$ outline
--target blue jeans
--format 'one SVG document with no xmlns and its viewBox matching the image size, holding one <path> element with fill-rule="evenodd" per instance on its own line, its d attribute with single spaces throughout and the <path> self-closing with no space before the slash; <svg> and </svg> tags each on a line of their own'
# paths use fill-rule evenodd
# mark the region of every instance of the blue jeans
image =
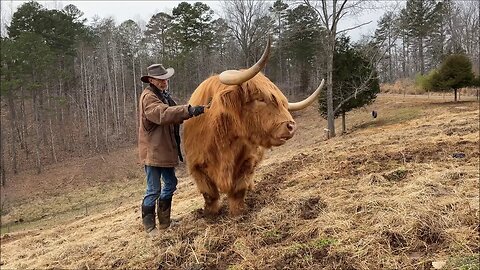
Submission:
<svg viewBox="0 0 480 270">
<path fill-rule="evenodd" d="M 168 200 L 172 198 L 173 194 L 176 189 L 177 183 L 177 179 L 175 175 L 175 169 L 172 167 L 157 167 L 145 165 L 145 168 L 147 184 L 146 192 L 144 197 L 143 204 L 146 206 L 154 206 L 157 199 L 164 200 Z M 161 181 L 161 177 L 163 180 L 163 187 Z"/>
</svg>

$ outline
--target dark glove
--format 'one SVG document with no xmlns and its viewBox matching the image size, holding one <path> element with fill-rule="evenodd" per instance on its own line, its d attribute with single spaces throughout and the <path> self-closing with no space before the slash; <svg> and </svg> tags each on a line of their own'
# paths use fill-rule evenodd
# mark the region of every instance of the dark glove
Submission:
<svg viewBox="0 0 480 270">
<path fill-rule="evenodd" d="M 203 113 L 204 113 L 205 108 L 206 107 L 201 105 L 197 106 L 193 106 L 189 105 L 188 110 L 188 111 L 191 117 L 192 116 L 197 116 Z"/>
</svg>

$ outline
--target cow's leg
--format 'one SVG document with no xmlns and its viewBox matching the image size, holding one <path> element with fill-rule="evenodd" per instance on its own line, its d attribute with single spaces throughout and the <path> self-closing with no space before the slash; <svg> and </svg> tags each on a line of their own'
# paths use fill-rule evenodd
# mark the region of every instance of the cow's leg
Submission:
<svg viewBox="0 0 480 270">
<path fill-rule="evenodd" d="M 245 205 L 244 201 L 246 193 L 246 189 L 242 189 L 228 194 L 229 212 L 231 216 L 237 216 L 243 214 L 245 211 Z"/>
<path fill-rule="evenodd" d="M 245 159 L 235 172 L 234 178 L 238 180 L 235 181 L 235 185 L 232 191 L 228 192 L 229 211 L 231 216 L 236 216 L 245 213 L 245 198 L 247 190 L 252 190 L 254 185 L 253 181 L 254 169 L 258 165 L 258 161 L 262 155 L 262 151 Z"/>
<path fill-rule="evenodd" d="M 253 189 L 253 174 L 242 175 L 242 176 L 237 182 L 234 190 L 228 193 L 229 212 L 231 216 L 237 216 L 243 214 L 245 211 L 245 198 L 247 191 Z"/>
<path fill-rule="evenodd" d="M 219 194 L 217 190 L 216 194 L 212 195 L 207 193 L 202 193 L 205 203 L 204 209 L 204 213 L 207 215 L 218 215 L 219 211 L 221 207 L 220 206 Z"/>
<path fill-rule="evenodd" d="M 196 182 L 198 190 L 202 193 L 205 202 L 204 211 L 206 215 L 217 215 L 220 209 L 220 203 L 219 198 L 220 198 L 218 189 L 208 176 L 200 170 L 195 169 L 191 169 L 191 173 L 193 177 Z"/>
</svg>

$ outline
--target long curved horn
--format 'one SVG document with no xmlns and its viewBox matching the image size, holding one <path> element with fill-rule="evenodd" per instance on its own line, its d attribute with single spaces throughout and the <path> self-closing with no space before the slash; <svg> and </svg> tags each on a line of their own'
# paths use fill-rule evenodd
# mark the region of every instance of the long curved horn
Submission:
<svg viewBox="0 0 480 270">
<path fill-rule="evenodd" d="M 294 103 L 288 103 L 288 110 L 290 111 L 294 111 L 301 110 L 305 108 L 315 101 L 319 95 L 322 88 L 323 88 L 324 84 L 324 80 L 323 78 L 319 86 L 315 91 L 313 94 L 312 94 L 307 98 L 302 101 Z"/>
<path fill-rule="evenodd" d="M 253 66 L 246 70 L 242 71 L 235 70 L 231 70 L 223 71 L 219 76 L 220 81 L 224 84 L 229 85 L 239 85 L 248 80 L 252 78 L 265 67 L 267 61 L 269 57 L 271 44 L 271 39 L 269 36 L 268 40 L 267 45 L 265 49 L 261 58 Z"/>
</svg>

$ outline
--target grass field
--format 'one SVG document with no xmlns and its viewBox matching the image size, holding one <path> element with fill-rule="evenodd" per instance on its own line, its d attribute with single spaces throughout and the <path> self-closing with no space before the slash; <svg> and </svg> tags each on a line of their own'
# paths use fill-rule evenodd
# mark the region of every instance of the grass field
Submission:
<svg viewBox="0 0 480 270">
<path fill-rule="evenodd" d="M 173 203 L 173 217 L 176 221 L 171 228 L 152 237 L 142 231 L 139 208 L 144 190 L 143 168 L 137 163 L 135 147 L 122 149 L 107 155 L 75 160 L 49 167 L 40 175 L 26 172 L 11 179 L 8 186 L 2 190 L 2 227 L 0 264 L 2 269 L 97 269 L 102 268 L 125 269 L 467 269 L 479 269 L 480 241 L 479 196 L 479 103 L 474 100 L 455 103 L 439 98 L 381 95 L 373 105 L 347 114 L 347 134 L 325 141 L 323 137 L 326 120 L 320 119 L 314 107 L 294 114 L 299 127 L 298 133 L 285 145 L 269 151 L 255 175 L 256 189 L 247 195 L 248 214 L 230 219 L 225 208 L 219 217 L 212 219 L 202 217 L 203 201 L 183 166 L 178 168 L 179 185 Z M 371 109 L 379 112 L 376 119 L 371 118 Z"/>
</svg>

